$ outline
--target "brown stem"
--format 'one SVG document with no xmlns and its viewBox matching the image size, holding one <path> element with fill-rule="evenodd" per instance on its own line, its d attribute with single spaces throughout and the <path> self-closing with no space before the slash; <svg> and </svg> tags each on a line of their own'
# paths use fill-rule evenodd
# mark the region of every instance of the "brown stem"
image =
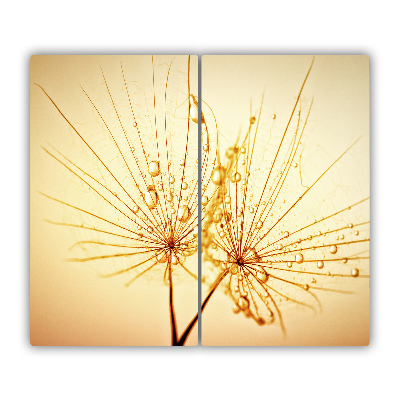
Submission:
<svg viewBox="0 0 400 400">
<path fill-rule="evenodd" d="M 213 284 L 212 288 L 202 304 L 201 311 L 203 312 L 209 300 L 219 285 L 228 273 L 228 270 L 225 270 L 224 272 L 220 274 Z M 198 319 L 198 312 L 196 315 L 189 324 L 181 336 L 181 337 L 177 343 L 178 346 L 183 346 L 196 323 L 197 323 Z"/>
<path fill-rule="evenodd" d="M 177 333 L 176 320 L 173 301 L 173 289 L 172 276 L 171 257 L 169 257 L 168 262 L 168 266 L 169 290 L 169 308 L 170 312 L 171 330 L 172 342 L 172 346 L 176 346 L 178 344 L 177 341 Z"/>
</svg>

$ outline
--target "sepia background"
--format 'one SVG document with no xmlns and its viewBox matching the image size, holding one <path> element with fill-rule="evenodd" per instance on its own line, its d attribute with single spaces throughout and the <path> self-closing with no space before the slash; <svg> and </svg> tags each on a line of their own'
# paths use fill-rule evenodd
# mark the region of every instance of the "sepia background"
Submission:
<svg viewBox="0 0 400 400">
<path fill-rule="evenodd" d="M 353 143 L 360 138 L 356 145 L 301 201 L 312 220 L 339 210 L 369 196 L 369 56 L 317 56 L 302 95 L 302 102 L 309 105 L 313 97 L 314 102 L 302 141 L 301 170 L 304 182 L 312 183 L 323 171 Z M 265 95 L 253 165 L 262 163 L 263 140 L 270 134 L 268 122 L 275 113 L 277 117 L 273 132 L 283 133 L 299 91 L 312 60 L 312 56 L 202 56 L 202 98 L 208 105 L 202 105 L 205 113 L 210 107 L 217 118 L 220 135 L 220 148 L 222 156 L 228 147 L 233 145 L 240 129 L 243 135 L 247 129 L 250 116 L 258 115 L 263 91 Z M 333 288 L 354 291 L 352 295 L 315 291 L 321 301 L 323 308 L 322 314 L 316 316 L 299 306 L 291 308 L 283 303 L 281 308 L 288 335 L 285 340 L 277 323 L 260 327 L 250 318 L 245 318 L 242 313 L 236 315 L 230 310 L 233 302 L 220 288 L 211 299 L 203 315 L 202 330 L 202 344 L 212 346 L 251 345 L 369 345 L 369 283 L 367 278 L 349 278 L 339 286 L 332 278 Z M 355 208 L 351 223 L 369 221 L 369 201 Z M 361 273 L 369 274 L 369 260 L 362 260 L 359 265 Z M 290 232 L 297 226 L 288 214 L 285 227 Z M 341 273 L 351 273 L 350 261 L 345 267 L 339 265 Z M 363 237 L 369 238 L 369 226 L 363 227 Z M 203 267 L 203 274 L 208 274 L 212 268 L 205 263 Z M 263 181 L 267 176 L 259 173 L 256 179 Z M 332 227 L 340 220 L 340 216 L 331 223 Z M 203 299 L 208 291 L 203 286 Z M 298 189 L 299 183 L 294 181 L 294 189 Z"/>
<path fill-rule="evenodd" d="M 164 269 L 161 264 L 127 288 L 123 285 L 131 279 L 124 274 L 108 279 L 101 279 L 97 276 L 127 264 L 124 260 L 100 260 L 83 263 L 66 262 L 67 259 L 75 256 L 76 247 L 71 248 L 77 241 L 93 239 L 93 235 L 76 228 L 49 224 L 47 220 L 79 224 L 92 224 L 81 214 L 43 196 L 40 192 L 112 219 L 117 217 L 77 179 L 64 167 L 44 152 L 42 145 L 55 153 L 51 146 L 68 156 L 81 167 L 97 176 L 102 176 L 98 163 L 35 82 L 43 87 L 75 127 L 97 150 L 102 158 L 113 165 L 112 141 L 105 139 L 107 133 L 79 85 L 89 93 L 97 107 L 105 110 L 106 117 L 113 113 L 102 76 L 101 65 L 119 111 L 124 116 L 123 103 L 116 93 L 122 86 L 121 63 L 130 88 L 134 108 L 140 123 L 155 117 L 152 109 L 153 93 L 153 73 L 151 56 L 32 56 L 30 65 L 31 95 L 30 177 L 31 181 L 30 230 L 30 332 L 32 345 L 57 346 L 61 345 L 126 346 L 170 345 L 171 335 L 168 302 L 168 287 L 163 282 Z M 155 86 L 158 101 L 164 100 L 167 72 L 171 64 L 168 92 L 183 97 L 187 86 L 187 56 L 156 56 L 154 60 Z M 174 300 L 179 334 L 184 330 L 197 311 L 197 281 L 178 272 L 174 277 Z M 194 188 L 197 184 L 197 147 L 196 136 L 188 160 L 192 168 L 191 182 Z M 191 93 L 197 94 L 197 56 L 192 56 L 190 66 Z M 185 137 L 176 140 L 178 132 L 173 132 L 175 157 L 185 144 Z M 155 146 L 154 130 L 143 132 L 148 147 Z M 197 275 L 197 255 L 186 260 Z M 187 345 L 197 345 L 197 329 L 188 338 Z M 87 257 L 96 255 L 98 248 L 83 249 Z M 176 114 L 180 104 L 172 104 L 167 111 Z M 126 171 L 114 171 L 119 179 L 125 180 Z M 157 113 L 164 111 L 164 105 L 158 105 Z M 117 251 L 108 247 L 106 255 Z M 186 125 L 183 130 L 186 136 L 187 121 L 183 121 Z M 163 122 L 161 112 L 158 119 Z M 184 85 L 177 86 L 182 80 Z"/>
</svg>

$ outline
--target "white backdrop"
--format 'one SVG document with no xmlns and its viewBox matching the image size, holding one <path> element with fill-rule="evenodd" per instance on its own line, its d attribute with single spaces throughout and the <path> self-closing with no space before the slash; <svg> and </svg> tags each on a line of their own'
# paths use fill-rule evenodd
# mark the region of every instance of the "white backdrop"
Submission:
<svg viewBox="0 0 400 400">
<path fill-rule="evenodd" d="M 251 398 L 258 395 L 269 398 L 394 398 L 398 392 L 399 323 L 397 294 L 400 281 L 400 266 L 397 259 L 399 214 L 397 193 L 399 162 L 399 86 L 398 14 L 392 1 L 374 3 L 350 1 L 254 2 L 179 1 L 159 2 L 85 2 L 72 0 L 66 3 L 47 1 L 4 3 L 2 11 L 1 111 L 3 145 L 1 151 L 2 218 L 0 300 L 1 314 L 0 397 L 7 399 L 39 398 L 44 399 L 123 398 L 193 398 L 216 397 Z M 33 348 L 29 343 L 29 58 L 33 54 L 149 54 L 154 53 L 229 54 L 365 54 L 370 55 L 371 89 L 372 218 L 371 231 L 372 246 L 371 313 L 371 345 L 365 348 L 190 348 L 183 349 L 137 348 Z"/>
</svg>

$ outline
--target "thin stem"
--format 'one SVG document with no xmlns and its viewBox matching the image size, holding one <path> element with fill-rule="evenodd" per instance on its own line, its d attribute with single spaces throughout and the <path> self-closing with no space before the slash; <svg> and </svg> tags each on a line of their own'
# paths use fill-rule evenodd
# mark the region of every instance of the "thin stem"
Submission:
<svg viewBox="0 0 400 400">
<path fill-rule="evenodd" d="M 173 291 L 172 274 L 171 257 L 169 257 L 168 262 L 168 267 L 167 265 L 168 270 L 169 286 L 169 308 L 170 312 L 171 330 L 172 342 L 172 346 L 176 346 L 177 344 L 177 333 L 176 320 L 173 301 Z"/>
<path fill-rule="evenodd" d="M 202 304 L 201 311 L 203 312 L 209 300 L 219 285 L 228 273 L 228 270 L 225 270 L 224 272 L 220 274 L 214 283 L 213 282 L 212 288 Z M 177 343 L 178 346 L 183 346 L 196 323 L 197 323 L 198 319 L 198 313 L 197 313 L 185 330 Z"/>
</svg>

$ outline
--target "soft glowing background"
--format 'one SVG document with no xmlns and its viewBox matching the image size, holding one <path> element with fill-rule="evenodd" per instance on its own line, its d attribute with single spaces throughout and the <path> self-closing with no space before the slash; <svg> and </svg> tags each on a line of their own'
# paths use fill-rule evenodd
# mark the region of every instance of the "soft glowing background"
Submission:
<svg viewBox="0 0 400 400">
<path fill-rule="evenodd" d="M 321 172 L 357 139 L 361 137 L 355 148 L 342 160 L 334 172 L 319 182 L 314 190 L 335 194 L 335 208 L 333 212 L 369 196 L 369 58 L 365 56 L 317 56 L 302 96 L 309 101 L 315 96 L 313 107 L 303 140 L 305 148 L 302 155 L 303 171 L 309 175 L 309 182 Z M 350 279 L 343 289 L 356 291 L 355 295 L 316 292 L 323 304 L 323 313 L 315 317 L 300 307 L 285 314 L 283 304 L 282 311 L 289 338 L 284 341 L 278 324 L 260 327 L 251 319 L 246 319 L 242 314 L 234 315 L 231 310 L 232 300 L 220 291 L 213 296 L 203 314 L 202 345 L 367 345 L 369 341 L 369 285 L 367 279 Z M 202 56 L 202 99 L 208 103 L 216 115 L 221 133 L 222 155 L 228 146 L 233 144 L 240 126 L 245 130 L 250 116 L 250 100 L 253 112 L 257 115 L 263 91 L 265 89 L 263 115 L 277 114 L 277 121 L 283 116 L 280 122 L 283 129 L 288 119 L 299 90 L 312 60 L 312 56 Z M 310 201 L 310 209 L 322 206 L 312 202 L 312 196 L 308 195 L 301 202 Z M 365 220 L 369 218 L 369 205 L 365 204 L 361 206 Z M 368 259 L 363 264 L 363 271 L 368 272 Z M 290 217 L 286 219 L 290 231 Z M 203 299 L 206 291 L 203 287 Z"/>
<path fill-rule="evenodd" d="M 31 61 L 31 213 L 30 297 L 31 345 L 103 345 L 114 346 L 137 345 L 169 345 L 171 340 L 168 301 L 168 289 L 162 282 L 163 268 L 144 276 L 127 289 L 123 285 L 130 279 L 123 276 L 107 279 L 99 279 L 91 263 L 73 263 L 63 261 L 71 255 L 67 249 L 83 235 L 75 229 L 47 224 L 44 219 L 69 222 L 74 215 L 73 211 L 41 196 L 38 191 L 78 205 L 85 201 L 85 191 L 72 178 L 71 174 L 43 151 L 41 146 L 53 145 L 61 151 L 75 155 L 75 161 L 87 154 L 85 147 L 39 88 L 34 83 L 41 85 L 80 132 L 92 139 L 102 128 L 96 121 L 93 109 L 81 91 L 79 84 L 88 90 L 100 94 L 94 101 L 108 102 L 100 70 L 101 64 L 111 88 L 122 83 L 120 61 L 124 68 L 125 75 L 130 82 L 134 81 L 146 96 L 152 96 L 152 69 L 151 56 L 32 56 Z M 197 282 L 189 279 L 175 279 L 174 293 L 178 332 L 182 332 L 197 311 Z M 163 78 L 173 57 L 155 56 L 156 76 L 161 69 Z M 191 58 L 191 92 L 197 94 L 197 56 Z M 187 56 L 176 56 L 173 65 L 187 72 Z M 197 345 L 197 331 L 195 328 L 187 341 L 187 345 Z M 81 166 L 91 166 L 85 158 L 81 158 Z M 190 261 L 197 269 L 197 260 L 195 255 Z M 102 205 L 96 202 L 91 210 L 95 210 Z M 166 83 L 157 81 L 164 88 Z M 102 150 L 107 156 L 107 148 Z"/>
</svg>

